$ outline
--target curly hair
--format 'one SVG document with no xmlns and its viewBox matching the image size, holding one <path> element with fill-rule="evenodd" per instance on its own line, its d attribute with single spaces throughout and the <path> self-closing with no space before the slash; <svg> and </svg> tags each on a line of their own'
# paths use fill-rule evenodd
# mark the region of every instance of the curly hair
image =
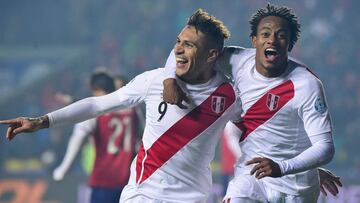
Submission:
<svg viewBox="0 0 360 203">
<path fill-rule="evenodd" d="M 278 6 L 268 3 L 266 7 L 258 10 L 254 13 L 250 19 L 249 24 L 250 22 L 251 30 L 250 37 L 253 37 L 257 35 L 257 28 L 261 20 L 266 17 L 271 16 L 276 16 L 284 19 L 287 21 L 290 28 L 290 39 L 289 50 L 290 52 L 300 36 L 300 27 L 301 27 L 298 21 L 298 17 L 293 13 L 291 9 L 285 6 Z"/>
<path fill-rule="evenodd" d="M 198 30 L 205 34 L 207 36 L 211 37 L 218 45 L 219 50 L 223 50 L 222 49 L 224 45 L 224 40 L 229 38 L 230 36 L 230 32 L 223 22 L 201 9 L 199 9 L 193 13 L 189 18 L 186 24 L 190 26 L 194 26 L 196 30 Z"/>
</svg>

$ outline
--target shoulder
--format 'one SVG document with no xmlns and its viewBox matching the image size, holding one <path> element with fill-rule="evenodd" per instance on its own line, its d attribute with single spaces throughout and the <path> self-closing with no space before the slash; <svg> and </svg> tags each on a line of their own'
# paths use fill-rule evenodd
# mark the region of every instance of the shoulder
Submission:
<svg viewBox="0 0 360 203">
<path fill-rule="evenodd" d="M 290 58 L 289 63 L 289 65 L 293 70 L 290 74 L 291 79 L 294 81 L 299 88 L 300 89 L 307 92 L 313 92 L 318 90 L 322 88 L 322 83 L 319 78 L 308 66 L 301 62 L 292 58 Z"/>
<path fill-rule="evenodd" d="M 129 82 L 131 83 L 135 81 L 141 82 L 144 83 L 150 83 L 157 77 L 159 77 L 164 78 L 165 74 L 165 68 L 157 68 L 152 70 L 146 71 L 138 75 L 131 81 Z"/>
<path fill-rule="evenodd" d="M 237 71 L 238 67 L 238 64 L 243 64 L 249 60 L 252 60 L 255 56 L 255 49 L 250 48 L 246 48 L 235 46 L 228 46 L 224 48 L 223 52 L 217 63 L 217 68 L 221 70 L 222 69 L 226 69 L 234 70 L 234 67 Z M 241 65 L 239 66 L 242 67 Z"/>
<path fill-rule="evenodd" d="M 238 46 L 225 46 L 223 52 L 224 57 L 240 57 L 238 56 L 244 57 L 254 55 L 256 50 L 252 48 L 246 48 Z"/>
<path fill-rule="evenodd" d="M 165 68 L 158 68 L 150 70 L 149 70 L 142 73 L 137 76 L 147 77 L 151 77 L 160 76 L 164 75 L 165 71 Z"/>
</svg>

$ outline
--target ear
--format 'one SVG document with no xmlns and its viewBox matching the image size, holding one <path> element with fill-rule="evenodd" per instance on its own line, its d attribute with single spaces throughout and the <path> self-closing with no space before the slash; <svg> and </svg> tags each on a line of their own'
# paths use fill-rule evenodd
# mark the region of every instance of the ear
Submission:
<svg viewBox="0 0 360 203">
<path fill-rule="evenodd" d="M 216 61 L 220 53 L 219 54 L 219 50 L 215 49 L 210 49 L 209 52 L 207 60 L 208 64 L 209 62 L 213 62 Z"/>
<path fill-rule="evenodd" d="M 252 36 L 251 39 L 253 48 L 256 48 L 256 44 L 257 40 L 256 36 Z"/>
</svg>

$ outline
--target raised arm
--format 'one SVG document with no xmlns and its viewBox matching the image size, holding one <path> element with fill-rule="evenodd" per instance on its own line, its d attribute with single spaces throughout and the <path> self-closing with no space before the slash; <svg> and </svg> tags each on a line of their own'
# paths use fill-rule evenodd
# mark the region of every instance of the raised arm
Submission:
<svg viewBox="0 0 360 203">
<path fill-rule="evenodd" d="M 181 108 L 187 108 L 183 103 L 183 101 L 187 102 L 188 100 L 185 93 L 184 92 L 177 83 L 175 77 L 176 79 L 176 73 L 175 75 L 176 67 L 176 62 L 174 50 L 172 50 L 166 61 L 165 68 L 167 77 L 168 78 L 163 81 L 164 90 L 163 88 L 163 100 L 168 103 L 170 104 L 174 104 L 180 107 Z"/>
</svg>

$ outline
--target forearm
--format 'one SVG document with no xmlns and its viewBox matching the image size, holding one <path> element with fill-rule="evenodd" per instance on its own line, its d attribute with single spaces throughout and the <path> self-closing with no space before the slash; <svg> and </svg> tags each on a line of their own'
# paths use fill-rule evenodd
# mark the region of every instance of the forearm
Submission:
<svg viewBox="0 0 360 203">
<path fill-rule="evenodd" d="M 317 135 L 311 138 L 312 146 L 301 153 L 295 157 L 291 159 L 285 160 L 278 163 L 281 170 L 281 174 L 284 175 L 292 174 L 302 172 L 310 169 L 315 168 L 328 163 L 333 157 L 335 151 L 333 143 L 331 136 L 331 133 L 324 133 L 326 134 Z"/>
<path fill-rule="evenodd" d="M 174 50 L 172 50 L 167 59 L 165 66 L 166 78 L 176 78 L 176 62 L 175 57 Z"/>
<path fill-rule="evenodd" d="M 35 118 L 27 118 L 31 121 L 34 122 L 34 126 L 38 126 L 38 128 L 36 130 L 47 128 L 49 128 L 49 117 L 46 115 L 43 116 Z"/>
</svg>

